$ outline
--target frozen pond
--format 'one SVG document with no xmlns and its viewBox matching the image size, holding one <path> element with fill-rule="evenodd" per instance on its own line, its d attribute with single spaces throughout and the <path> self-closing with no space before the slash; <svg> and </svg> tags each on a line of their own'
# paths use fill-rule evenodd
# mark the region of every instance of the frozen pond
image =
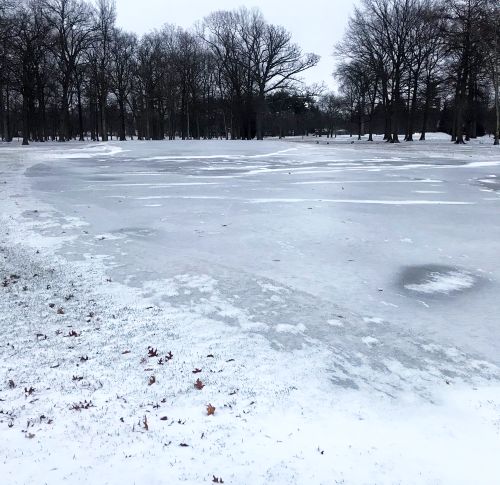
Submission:
<svg viewBox="0 0 500 485">
<path fill-rule="evenodd" d="M 0 437 L 0 474 L 11 484 L 36 483 L 42 476 L 47 483 L 210 483 L 218 476 L 233 484 L 437 484 L 498 483 L 500 392 L 500 153 L 487 139 L 458 147 L 439 137 L 424 143 L 351 143 L 350 138 L 252 142 L 228 141 L 184 141 L 0 145 Z"/>
<path fill-rule="evenodd" d="M 500 178 L 500 154 L 489 145 L 458 147 L 448 143 L 404 144 L 397 146 L 341 143 L 326 145 L 324 138 L 320 144 L 295 142 L 137 142 L 43 147 L 39 145 L 23 152 L 34 161 L 24 172 L 37 197 L 53 206 L 59 213 L 88 223 L 62 251 L 71 258 L 80 258 L 82 254 L 105 255 L 113 278 L 131 285 L 147 287 L 159 301 L 173 297 L 161 282 L 185 273 L 215 274 L 222 297 L 244 309 L 271 328 L 281 324 L 306 326 L 308 336 L 327 338 L 326 315 L 344 312 L 381 320 L 402 331 L 415 332 L 483 356 L 500 364 L 500 285 L 500 195 L 497 189 Z M 57 215 L 39 212 L 25 216 L 49 220 Z M 278 295 L 259 283 L 262 278 L 268 286 L 287 289 Z M 176 294 L 176 300 L 192 301 L 193 295 Z M 292 335 L 287 343 L 300 346 L 299 335 Z M 48 224 L 47 232 L 60 230 Z"/>
</svg>

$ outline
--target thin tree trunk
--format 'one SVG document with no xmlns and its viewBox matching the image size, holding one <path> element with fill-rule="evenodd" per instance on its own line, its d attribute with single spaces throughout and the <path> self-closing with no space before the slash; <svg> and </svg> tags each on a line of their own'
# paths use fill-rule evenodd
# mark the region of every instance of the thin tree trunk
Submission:
<svg viewBox="0 0 500 485">
<path fill-rule="evenodd" d="M 81 97 L 81 89 L 79 84 L 78 83 L 77 90 L 77 97 L 78 111 L 79 133 L 79 141 L 84 141 L 84 132 L 83 119 L 83 115 Z"/>
<path fill-rule="evenodd" d="M 120 97 L 119 103 L 120 119 L 120 138 L 119 136 L 120 141 L 126 141 L 126 137 L 125 116 L 125 108 L 124 104 L 123 97 Z"/>
<path fill-rule="evenodd" d="M 494 140 L 494 145 L 500 145 L 500 92 L 499 94 L 500 89 L 500 85 L 499 72 L 500 68 L 497 66 L 493 66 L 494 71 L 493 78 L 495 103 L 496 121 Z"/>
<path fill-rule="evenodd" d="M 23 92 L 22 96 L 23 100 L 23 113 L 22 117 L 23 121 L 22 126 L 23 124 L 23 138 L 22 145 L 29 145 L 29 102 L 27 90 L 27 86 L 23 87 Z"/>
</svg>

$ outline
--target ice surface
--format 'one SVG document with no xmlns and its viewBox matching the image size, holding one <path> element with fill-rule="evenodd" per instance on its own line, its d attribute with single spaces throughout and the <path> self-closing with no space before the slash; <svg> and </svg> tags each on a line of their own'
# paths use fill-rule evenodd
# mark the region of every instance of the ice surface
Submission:
<svg viewBox="0 0 500 485">
<path fill-rule="evenodd" d="M 0 470 L 10 483 L 33 483 L 42 475 L 47 483 L 119 483 L 210 482 L 215 474 L 228 483 L 496 483 L 498 475 L 500 391 L 499 208 L 500 152 L 486 140 L 460 147 L 433 136 L 429 141 L 396 145 L 351 143 L 349 139 L 246 142 L 219 141 L 34 144 L 29 147 L 0 145 L 0 277 L 7 285 L 0 287 L 1 372 Z M 175 356 L 165 365 L 147 357 L 148 345 Z M 91 399 L 94 407 L 75 412 L 72 404 Z M 206 417 L 205 407 L 210 401 L 217 409 L 215 416 Z M 192 387 L 197 376 L 206 384 L 202 391 Z M 155 375 L 157 383 L 148 386 L 149 375 Z M 67 337 L 73 328 L 80 336 Z M 148 417 L 148 430 L 140 423 Z"/>
</svg>

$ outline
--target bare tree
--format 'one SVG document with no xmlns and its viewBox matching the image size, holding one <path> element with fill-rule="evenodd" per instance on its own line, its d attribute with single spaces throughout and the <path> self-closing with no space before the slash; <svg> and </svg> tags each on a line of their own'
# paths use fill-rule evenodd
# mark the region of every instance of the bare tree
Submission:
<svg viewBox="0 0 500 485">
<path fill-rule="evenodd" d="M 487 67 L 491 81 L 493 90 L 495 118 L 494 135 L 494 145 L 500 145 L 500 4 L 495 0 L 491 0 L 487 2 L 485 14 L 485 35 L 483 38 L 484 45 L 483 45 L 486 55 Z"/>
<path fill-rule="evenodd" d="M 263 115 L 265 108 L 265 99 L 268 94 L 281 89 L 290 89 L 296 83 L 301 81 L 296 76 L 319 63 L 319 56 L 311 53 L 303 54 L 299 46 L 292 42 L 291 34 L 282 27 L 266 23 L 260 11 L 240 9 L 238 13 L 241 38 L 249 55 L 248 64 L 250 68 L 249 74 L 256 91 L 256 123 L 257 139 L 263 139 Z"/>
<path fill-rule="evenodd" d="M 95 32 L 93 46 L 96 54 L 97 68 L 97 83 L 99 123 L 101 140 L 108 141 L 107 114 L 107 101 L 109 93 L 109 81 L 112 44 L 114 28 L 116 20 L 116 9 L 115 0 L 97 0 L 95 19 Z"/>
<path fill-rule="evenodd" d="M 217 12 L 206 18 L 204 24 L 205 31 L 203 37 L 217 58 L 238 103 L 244 107 L 246 118 L 243 123 L 247 138 L 251 138 L 249 114 L 254 112 L 257 138 L 263 139 L 263 117 L 265 112 L 266 96 L 275 91 L 292 88 L 299 80 L 297 76 L 318 63 L 319 56 L 312 54 L 303 54 L 300 48 L 292 42 L 291 34 L 282 27 L 267 23 L 259 10 L 242 8 L 232 12 Z"/>
<path fill-rule="evenodd" d="M 82 55 L 91 46 L 95 33 L 93 18 L 93 12 L 89 5 L 79 0 L 44 0 L 44 13 L 51 29 L 52 41 L 49 45 L 57 61 L 59 74 L 58 79 L 61 90 L 61 125 L 59 135 L 59 141 L 65 141 L 70 139 L 72 134 L 71 130 L 69 109 L 70 105 L 71 89 L 73 85 L 76 68 L 82 60 Z"/>
<path fill-rule="evenodd" d="M 110 52 L 111 57 L 110 64 L 110 88 L 116 97 L 119 109 L 120 122 L 119 137 L 121 141 L 126 141 L 126 109 L 130 102 L 129 97 L 133 89 L 133 81 L 136 68 L 135 56 L 137 47 L 137 39 L 135 35 L 130 33 L 124 32 L 118 29 L 114 29 L 112 42 Z"/>
<path fill-rule="evenodd" d="M 455 108 L 452 140 L 459 144 L 464 144 L 465 120 L 466 110 L 474 100 L 474 89 L 479 70 L 483 63 L 483 54 L 481 38 L 482 34 L 481 25 L 486 0 L 446 0 L 446 9 L 448 14 L 445 37 L 447 45 L 449 63 L 453 73 L 453 81 L 455 92 L 454 96 Z"/>
</svg>

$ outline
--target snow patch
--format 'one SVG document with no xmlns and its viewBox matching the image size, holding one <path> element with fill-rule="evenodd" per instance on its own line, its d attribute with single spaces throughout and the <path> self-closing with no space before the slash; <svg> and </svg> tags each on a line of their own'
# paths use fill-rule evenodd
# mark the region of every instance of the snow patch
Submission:
<svg viewBox="0 0 500 485">
<path fill-rule="evenodd" d="M 370 336 L 366 336 L 361 339 L 364 344 L 370 347 L 379 343 L 379 340 L 375 338 Z"/>
<path fill-rule="evenodd" d="M 344 323 L 341 320 L 337 319 L 330 319 L 326 321 L 328 322 L 327 323 L 332 326 L 337 327 L 344 327 Z"/>
<path fill-rule="evenodd" d="M 436 293 L 447 294 L 458 291 L 462 291 L 473 287 L 476 282 L 476 278 L 470 274 L 458 271 L 451 271 L 447 273 L 434 272 L 430 273 L 427 280 L 420 283 L 408 284 L 404 285 L 406 289 L 419 293 L 432 294 Z"/>
<path fill-rule="evenodd" d="M 295 325 L 287 324 L 278 324 L 275 328 L 276 332 L 283 333 L 290 333 L 295 335 L 303 333 L 308 329 L 302 324 Z"/>
</svg>

